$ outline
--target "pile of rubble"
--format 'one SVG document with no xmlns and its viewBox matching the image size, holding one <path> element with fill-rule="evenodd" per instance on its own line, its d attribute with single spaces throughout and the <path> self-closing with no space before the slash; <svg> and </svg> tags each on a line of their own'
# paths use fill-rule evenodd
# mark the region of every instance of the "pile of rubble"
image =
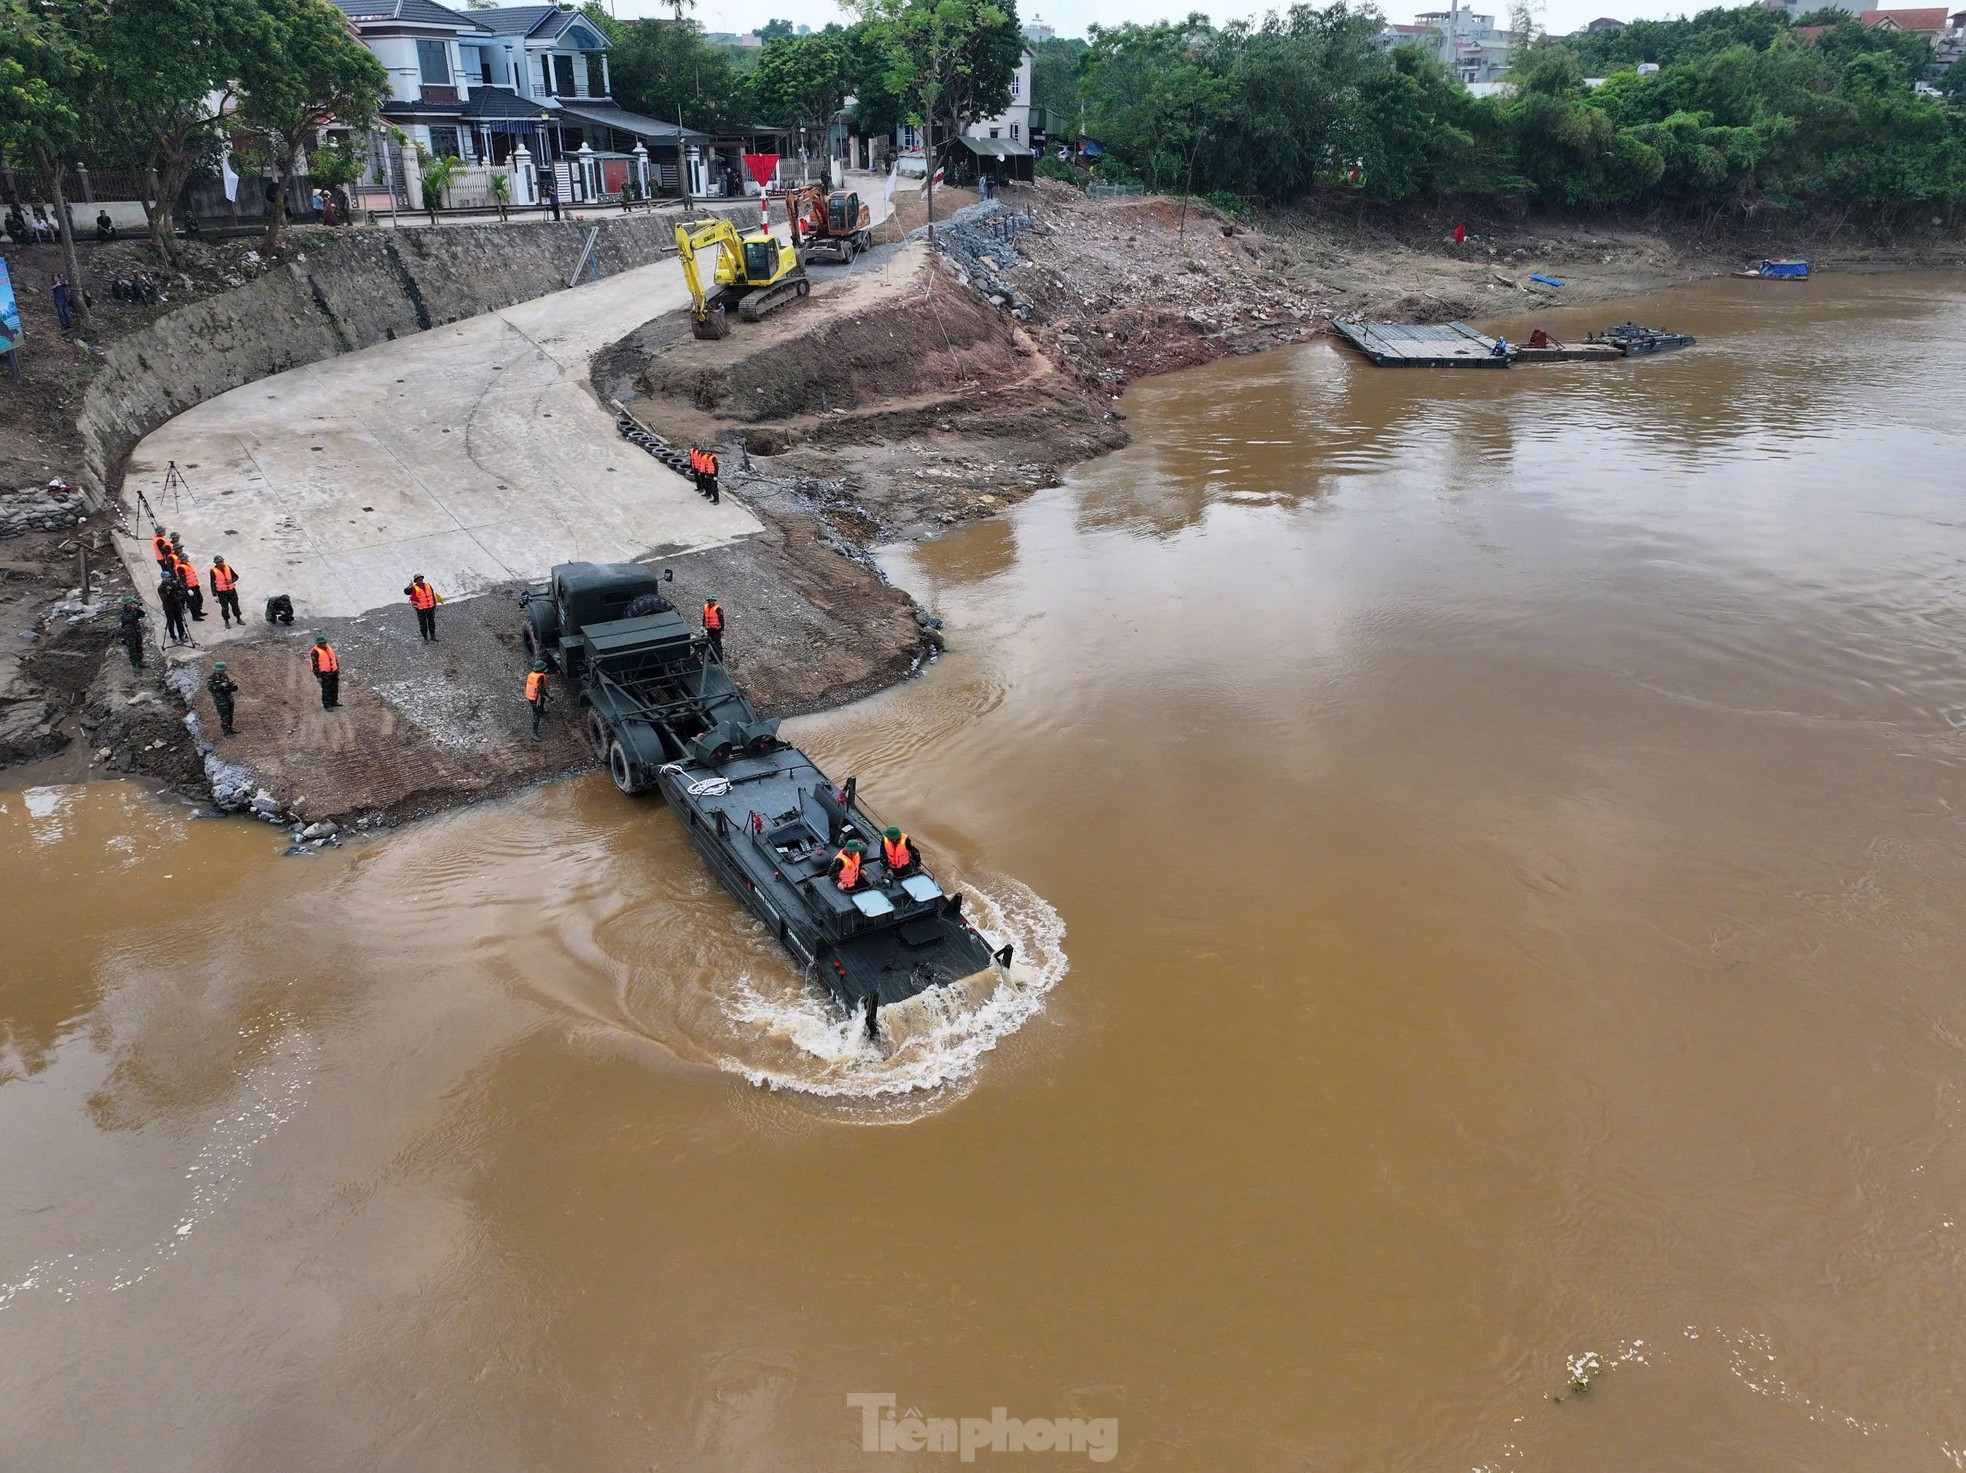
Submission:
<svg viewBox="0 0 1966 1473">
<path fill-rule="evenodd" d="M 1138 377 L 1315 335 L 1332 316 L 1327 289 L 1294 271 L 1295 260 L 1266 237 L 1193 203 L 1183 219 L 1177 202 L 1154 198 L 1116 202 L 1091 202 L 1068 186 L 1042 182 L 1022 195 L 1020 208 L 998 199 L 965 208 L 935 228 L 935 241 L 959 278 L 1041 334 L 1091 380 L 1111 391 Z"/>
</svg>

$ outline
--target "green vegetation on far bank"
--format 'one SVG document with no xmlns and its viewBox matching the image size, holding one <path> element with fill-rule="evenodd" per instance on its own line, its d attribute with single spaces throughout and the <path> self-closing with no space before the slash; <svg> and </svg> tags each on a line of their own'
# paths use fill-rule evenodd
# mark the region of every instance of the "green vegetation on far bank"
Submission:
<svg viewBox="0 0 1966 1473">
<path fill-rule="evenodd" d="M 1639 22 L 1570 40 L 1523 41 L 1502 95 L 1475 97 L 1419 46 L 1381 47 L 1378 13 L 1340 3 L 1216 27 L 1198 13 L 1179 23 L 1096 27 L 1076 71 L 1076 105 L 1086 133 L 1107 148 L 1106 174 L 1135 174 L 1154 187 L 1281 201 L 1348 191 L 1382 203 L 1448 197 L 1573 208 L 1662 207 L 1708 218 L 1770 206 L 1797 212 L 1821 208 L 1886 224 L 1914 207 L 1954 216 L 1966 194 L 1966 119 L 1948 83 L 1966 88 L 1966 70 L 1937 71 L 1924 37 L 1863 25 L 1837 11 L 1806 17 L 1807 28 L 1761 6 L 1706 11 L 1688 20 Z M 1914 90 L 1919 81 L 1935 81 L 1940 97 Z"/>
</svg>

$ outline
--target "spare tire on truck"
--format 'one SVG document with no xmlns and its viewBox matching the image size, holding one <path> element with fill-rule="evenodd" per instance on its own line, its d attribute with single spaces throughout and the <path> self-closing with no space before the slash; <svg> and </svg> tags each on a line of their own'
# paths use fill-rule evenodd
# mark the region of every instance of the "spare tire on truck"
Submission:
<svg viewBox="0 0 1966 1473">
<path fill-rule="evenodd" d="M 656 594 L 642 594 L 630 600 L 624 608 L 621 617 L 625 619 L 650 616 L 656 614 L 674 612 L 675 608 L 671 602 Z"/>
</svg>

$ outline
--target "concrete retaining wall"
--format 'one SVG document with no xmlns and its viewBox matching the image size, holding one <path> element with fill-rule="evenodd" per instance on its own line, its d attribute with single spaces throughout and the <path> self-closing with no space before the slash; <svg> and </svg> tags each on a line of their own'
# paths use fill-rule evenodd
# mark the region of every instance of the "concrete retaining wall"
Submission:
<svg viewBox="0 0 1966 1473">
<path fill-rule="evenodd" d="M 167 313 L 146 329 L 115 344 L 85 393 L 78 421 L 84 444 L 83 478 L 92 494 L 105 497 L 117 490 L 123 460 L 144 436 L 179 413 L 228 390 L 304 364 L 562 290 L 578 259 L 586 228 L 599 226 L 596 256 L 605 276 L 674 254 L 675 210 L 578 223 L 571 221 L 358 230 L 307 239 L 304 254 L 241 288 Z M 756 203 L 734 203 L 717 209 L 743 226 L 756 220 Z"/>
</svg>

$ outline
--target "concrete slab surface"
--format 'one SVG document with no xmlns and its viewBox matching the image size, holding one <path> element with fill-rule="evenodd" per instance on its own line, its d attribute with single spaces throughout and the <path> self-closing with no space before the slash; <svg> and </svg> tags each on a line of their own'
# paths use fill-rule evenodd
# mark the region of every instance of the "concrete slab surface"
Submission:
<svg viewBox="0 0 1966 1473">
<path fill-rule="evenodd" d="M 586 381 L 593 354 L 640 323 L 687 304 L 680 269 L 672 259 L 417 335 L 289 371 L 219 396 L 175 418 L 140 443 L 127 466 L 126 488 L 140 488 L 203 572 L 220 552 L 239 570 L 242 603 L 250 613 L 271 593 L 289 593 L 299 615 L 347 616 L 402 600 L 401 588 L 420 571 L 450 600 L 510 579 L 542 576 L 557 560 L 627 560 L 658 548 L 710 548 L 759 530 L 751 514 L 729 500 L 709 507 L 683 479 L 622 440 Z M 145 544 L 127 539 L 126 554 L 146 589 L 155 583 Z M 162 490 L 166 467 L 174 460 L 186 481 L 176 496 Z M 226 635 L 210 616 L 194 633 L 207 644 Z"/>
</svg>

